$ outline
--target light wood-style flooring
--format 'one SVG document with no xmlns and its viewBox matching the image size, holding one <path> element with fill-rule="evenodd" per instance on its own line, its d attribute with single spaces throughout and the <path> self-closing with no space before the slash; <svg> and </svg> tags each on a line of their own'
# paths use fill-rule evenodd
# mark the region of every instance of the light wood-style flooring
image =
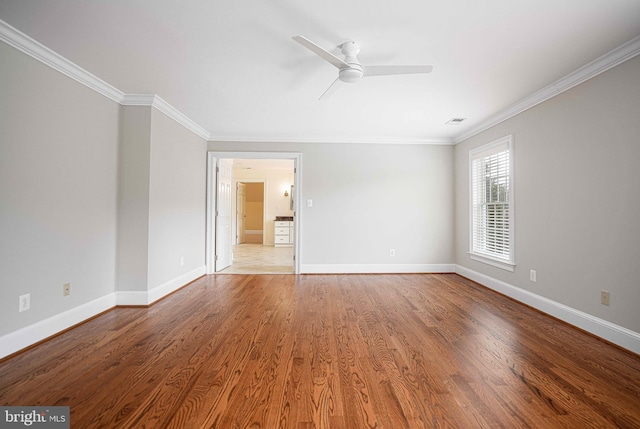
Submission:
<svg viewBox="0 0 640 429">
<path fill-rule="evenodd" d="M 608 344 L 454 274 L 407 274 L 403 275 L 221 275 L 205 276 L 148 308 L 117 308 L 12 358 L 0 362 L 0 405 L 70 405 L 72 428 L 452 428 L 640 428 L 640 357 Z"/>
<path fill-rule="evenodd" d="M 293 247 L 282 247 L 266 246 L 259 244 L 245 243 L 233 246 L 233 258 L 232 265 L 219 272 L 219 274 L 294 274 L 293 259 Z"/>
</svg>

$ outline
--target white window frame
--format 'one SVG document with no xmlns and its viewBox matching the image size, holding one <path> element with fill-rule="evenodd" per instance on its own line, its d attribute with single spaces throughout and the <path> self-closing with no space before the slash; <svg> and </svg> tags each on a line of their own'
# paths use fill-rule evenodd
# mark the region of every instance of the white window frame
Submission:
<svg viewBox="0 0 640 429">
<path fill-rule="evenodd" d="M 469 254 L 471 259 L 477 261 L 512 272 L 515 271 L 515 244 L 514 187 L 514 166 L 513 135 L 508 135 L 497 140 L 474 149 L 470 150 L 469 155 Z M 508 232 L 509 236 L 508 255 L 505 259 L 489 253 L 484 253 L 476 247 L 474 240 L 476 236 L 474 228 L 474 188 L 473 165 L 475 160 L 487 157 L 504 151 L 505 149 L 509 152 L 508 166 L 508 183 L 509 187 L 508 192 Z"/>
</svg>

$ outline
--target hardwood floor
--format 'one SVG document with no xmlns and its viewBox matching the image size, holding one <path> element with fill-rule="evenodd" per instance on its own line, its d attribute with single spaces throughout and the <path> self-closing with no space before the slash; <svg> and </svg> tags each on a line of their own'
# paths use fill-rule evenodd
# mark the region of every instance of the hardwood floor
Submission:
<svg viewBox="0 0 640 429">
<path fill-rule="evenodd" d="M 72 428 L 436 428 L 573 428 L 640 427 L 640 357 L 612 346 L 454 274 L 434 275 L 403 275 L 217 275 L 204 277 L 148 308 L 118 308 L 0 364 L 0 405 L 70 405 Z"/>
</svg>

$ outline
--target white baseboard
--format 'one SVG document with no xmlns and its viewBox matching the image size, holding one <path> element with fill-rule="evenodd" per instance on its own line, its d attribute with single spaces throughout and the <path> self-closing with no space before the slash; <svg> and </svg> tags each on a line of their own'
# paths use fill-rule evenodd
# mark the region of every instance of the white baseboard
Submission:
<svg viewBox="0 0 640 429">
<path fill-rule="evenodd" d="M 115 291 L 116 299 L 116 305 L 121 306 L 145 306 L 149 305 L 149 293 L 146 291 Z"/>
<path fill-rule="evenodd" d="M 196 279 L 204 275 L 206 271 L 206 266 L 203 265 L 176 278 L 155 287 L 149 291 L 149 305 L 157 301 Z"/>
<path fill-rule="evenodd" d="M 455 272 L 455 264 L 300 264 L 300 274 L 345 274 L 394 273 L 451 273 Z"/>
<path fill-rule="evenodd" d="M 640 334 L 589 314 L 509 284 L 456 264 L 455 272 L 480 284 L 552 316 L 635 353 L 640 354 Z"/>
<path fill-rule="evenodd" d="M 111 293 L 107 295 L 76 307 L 10 333 L 3 335 L 0 339 L 0 358 L 5 357 L 65 330 L 109 309 L 113 308 L 116 304 L 116 293 Z"/>
<path fill-rule="evenodd" d="M 155 287 L 148 291 L 120 291 L 116 292 L 117 296 L 117 305 L 124 306 L 130 306 L 149 305 L 155 302 L 192 281 L 205 274 L 206 268 L 204 265 L 197 268 L 171 280 Z"/>
<path fill-rule="evenodd" d="M 205 274 L 205 266 L 201 266 L 170 281 L 160 285 L 147 292 L 130 292 L 124 291 L 114 292 L 107 295 L 15 331 L 0 337 L 0 358 L 5 357 L 74 326 L 118 305 L 149 305 Z"/>
</svg>

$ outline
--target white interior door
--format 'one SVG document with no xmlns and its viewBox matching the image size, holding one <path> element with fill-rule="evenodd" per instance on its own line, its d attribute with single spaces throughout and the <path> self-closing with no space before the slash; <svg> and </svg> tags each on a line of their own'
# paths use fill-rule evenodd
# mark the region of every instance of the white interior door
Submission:
<svg viewBox="0 0 640 429">
<path fill-rule="evenodd" d="M 237 221 L 237 244 L 241 244 L 245 242 L 245 220 L 247 216 L 245 208 L 246 194 L 246 185 L 243 183 L 237 183 L 236 201 Z"/>
<path fill-rule="evenodd" d="M 219 159 L 217 164 L 216 213 L 216 232 L 215 236 L 216 241 L 215 246 L 216 250 L 215 255 L 215 271 L 218 272 L 231 265 L 232 261 L 232 227 L 231 223 L 232 209 L 232 191 L 233 169 L 233 160 L 229 159 Z"/>
</svg>

